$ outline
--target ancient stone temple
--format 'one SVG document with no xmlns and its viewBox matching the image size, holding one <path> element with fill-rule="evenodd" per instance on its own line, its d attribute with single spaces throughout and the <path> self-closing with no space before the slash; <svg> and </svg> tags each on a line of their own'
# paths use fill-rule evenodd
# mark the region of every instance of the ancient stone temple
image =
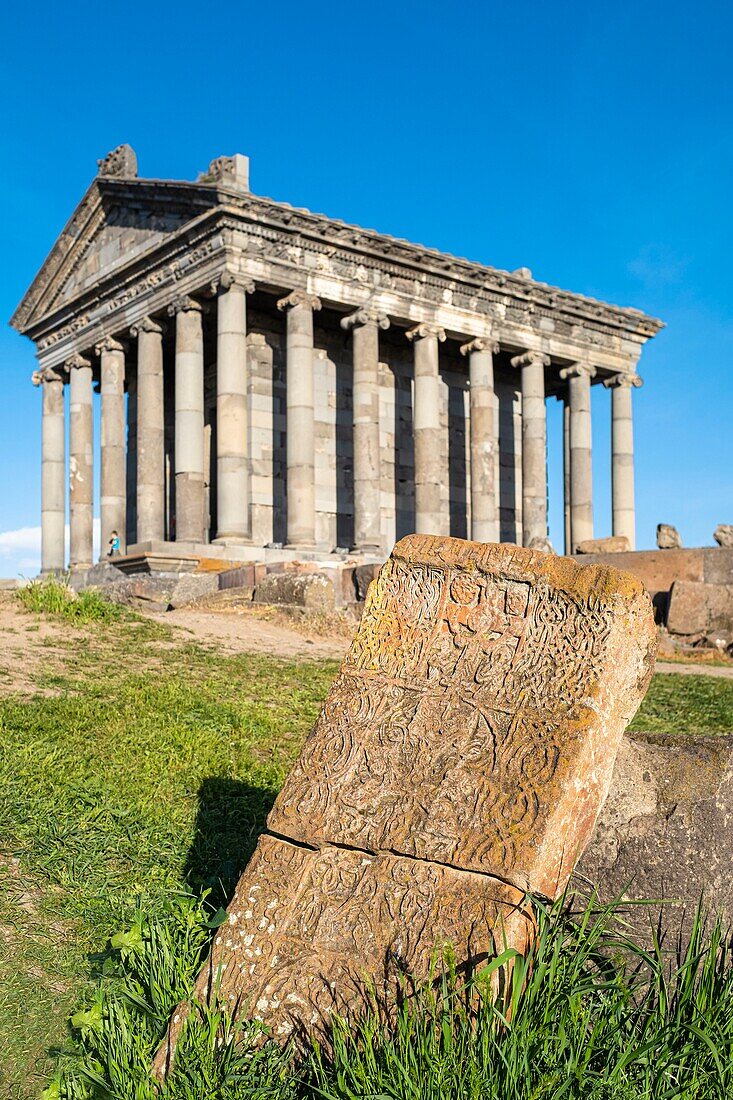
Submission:
<svg viewBox="0 0 733 1100">
<path fill-rule="evenodd" d="M 637 310 L 612 306 L 534 281 L 526 268 L 507 273 L 251 194 L 246 156 L 219 157 L 196 182 L 138 178 L 135 153 L 123 145 L 99 162 L 99 171 L 11 320 L 14 327 L 35 341 L 39 364 L 33 380 L 43 390 L 42 570 L 62 570 L 68 469 L 71 569 L 91 565 L 94 487 L 98 478 L 102 547 L 118 531 L 123 552 L 169 560 L 193 554 L 247 561 L 273 554 L 304 560 L 353 551 L 383 558 L 396 539 L 411 531 L 529 544 L 547 535 L 547 398 L 564 402 L 566 547 L 593 537 L 590 386 L 607 386 L 612 424 L 613 533 L 634 540 L 632 399 L 641 347 L 662 325 Z M 95 384 L 100 396 L 100 447 L 95 450 Z M 67 388 L 70 450 L 65 454 Z"/>
</svg>

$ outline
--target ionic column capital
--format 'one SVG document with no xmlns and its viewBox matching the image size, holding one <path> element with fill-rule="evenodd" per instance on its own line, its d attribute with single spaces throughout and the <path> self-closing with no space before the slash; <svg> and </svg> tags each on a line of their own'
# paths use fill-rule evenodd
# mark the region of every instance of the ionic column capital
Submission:
<svg viewBox="0 0 733 1100">
<path fill-rule="evenodd" d="M 316 311 L 321 310 L 321 300 L 315 295 L 300 289 L 296 289 L 277 302 L 277 309 L 284 310 L 300 306 L 304 306 Z"/>
<path fill-rule="evenodd" d="M 482 338 L 475 338 L 460 347 L 460 354 L 466 356 L 476 352 L 487 352 L 493 355 L 498 354 L 500 348 L 500 344 L 492 338 Z"/>
<path fill-rule="evenodd" d="M 173 300 L 167 307 L 167 312 L 169 316 L 174 316 L 181 312 L 201 312 L 202 308 L 200 304 L 188 295 L 180 295 Z"/>
<path fill-rule="evenodd" d="M 125 348 L 121 342 L 111 337 L 106 337 L 94 346 L 95 355 L 100 356 L 104 353 L 109 352 L 124 352 Z"/>
<path fill-rule="evenodd" d="M 73 355 L 64 362 L 63 369 L 70 374 L 74 369 L 89 368 L 92 366 L 91 360 L 78 353 Z"/>
<path fill-rule="evenodd" d="M 549 355 L 537 350 L 528 350 L 510 359 L 511 366 L 515 368 L 520 368 L 535 365 L 548 366 L 552 363 Z"/>
<path fill-rule="evenodd" d="M 237 272 L 233 272 L 229 270 L 225 270 L 211 282 L 211 293 L 216 294 L 222 292 L 226 292 L 234 286 L 241 288 L 246 294 L 252 294 L 255 290 L 255 282 L 247 276 Z"/>
<path fill-rule="evenodd" d="M 596 376 L 597 371 L 596 367 L 583 362 L 576 362 L 561 369 L 559 373 L 561 379 L 566 380 L 566 379 L 582 377 L 592 378 Z"/>
<path fill-rule="evenodd" d="M 373 325 L 383 330 L 389 329 L 390 321 L 387 315 L 381 311 L 373 307 L 360 307 L 350 314 L 341 319 L 340 324 L 343 329 L 348 330 L 352 328 Z"/>
<path fill-rule="evenodd" d="M 156 333 L 162 335 L 165 329 L 163 324 L 155 321 L 151 318 L 146 316 L 132 325 L 130 329 L 130 334 L 133 338 L 137 338 L 142 333 Z"/>
<path fill-rule="evenodd" d="M 643 380 L 639 375 L 633 372 L 622 372 L 604 379 L 603 384 L 605 388 L 614 388 L 618 387 L 631 388 L 640 388 L 643 384 Z"/>
<path fill-rule="evenodd" d="M 406 338 L 411 341 L 416 342 L 425 338 L 430 337 L 436 338 L 440 342 L 444 342 L 446 338 L 446 334 L 444 329 L 435 325 L 422 323 L 406 331 Z"/>
<path fill-rule="evenodd" d="M 33 386 L 40 386 L 45 383 L 60 382 L 64 382 L 63 374 L 51 367 L 40 368 L 34 371 L 31 376 Z"/>
</svg>

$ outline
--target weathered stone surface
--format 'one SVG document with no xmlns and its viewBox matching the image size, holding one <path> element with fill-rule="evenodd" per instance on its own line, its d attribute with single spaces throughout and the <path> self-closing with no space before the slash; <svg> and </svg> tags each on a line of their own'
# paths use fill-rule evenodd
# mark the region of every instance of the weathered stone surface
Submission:
<svg viewBox="0 0 733 1100">
<path fill-rule="evenodd" d="M 269 573 L 257 583 L 254 596 L 255 602 L 268 604 L 301 606 L 310 611 L 333 611 L 335 606 L 335 593 L 333 585 L 329 579 L 317 573 L 304 573 L 284 572 L 282 573 Z"/>
<path fill-rule="evenodd" d="M 170 605 L 172 609 L 185 606 L 194 602 L 219 590 L 219 575 L 215 573 L 189 573 L 183 575 L 176 584 L 170 598 Z"/>
<path fill-rule="evenodd" d="M 667 619 L 667 627 L 671 634 L 691 635 L 705 632 L 708 627 L 708 611 L 706 594 L 708 587 L 704 582 L 684 581 L 675 581 L 671 588 Z"/>
<path fill-rule="evenodd" d="M 733 920 L 733 829 L 733 735 L 723 736 L 632 733 L 623 738 L 614 769 L 612 783 L 591 840 L 577 869 L 599 887 L 604 900 L 623 894 L 632 899 L 668 899 L 687 909 L 688 920 L 701 895 L 708 906 Z M 660 910 L 643 907 L 628 914 L 640 931 L 648 933 L 650 916 L 655 920 Z M 679 926 L 682 915 L 679 908 L 664 906 L 663 923 L 670 930 Z"/>
<path fill-rule="evenodd" d="M 534 551 L 542 552 L 550 554 L 554 554 L 556 553 L 552 544 L 549 538 L 545 536 L 534 536 L 530 541 L 528 548 Z"/>
<path fill-rule="evenodd" d="M 582 567 L 570 560 L 519 548 L 413 535 L 401 541 L 371 587 L 361 626 L 313 729 L 268 819 L 268 830 L 242 877 L 195 991 L 204 999 L 215 975 L 218 994 L 236 1012 L 259 1016 L 281 1037 L 303 1029 L 317 1032 L 330 1012 L 359 1008 L 367 982 L 383 995 L 399 972 L 425 977 L 434 947 L 450 940 L 461 972 L 469 970 L 506 942 L 524 948 L 532 929 L 521 900 L 526 889 L 552 897 L 562 889 L 591 833 L 610 779 L 617 746 L 649 683 L 656 641 L 651 605 L 638 580 L 610 568 Z M 183 1014 L 181 1010 L 155 1065 L 162 1072 L 173 1048 Z"/>
<path fill-rule="evenodd" d="M 576 552 L 578 554 L 613 553 L 626 552 L 630 551 L 629 539 L 625 536 L 611 536 L 609 537 L 583 540 L 577 544 Z"/>
<path fill-rule="evenodd" d="M 733 633 L 733 585 L 683 581 L 676 581 L 671 589 L 667 619 L 667 627 L 671 634 L 685 635 L 706 634 L 713 632 L 728 634 Z"/>
<path fill-rule="evenodd" d="M 665 550 L 682 548 L 682 544 L 680 536 L 678 532 L 674 526 L 662 523 L 657 526 L 656 540 L 657 540 L 657 548 Z"/>
<path fill-rule="evenodd" d="M 355 567 L 353 576 L 356 598 L 359 602 L 366 600 L 368 590 L 369 586 L 378 574 L 381 567 L 380 565 L 371 563 L 360 565 Z"/>
<path fill-rule="evenodd" d="M 725 524 L 719 524 L 716 528 L 713 535 L 716 542 L 722 547 L 729 548 L 733 548 L 733 525 Z"/>
<path fill-rule="evenodd" d="M 102 590 L 106 598 L 114 602 L 128 606 L 157 604 L 161 610 L 167 609 L 173 592 L 177 583 L 177 578 L 142 574 L 134 576 L 124 576 L 120 579 L 103 585 Z"/>
</svg>

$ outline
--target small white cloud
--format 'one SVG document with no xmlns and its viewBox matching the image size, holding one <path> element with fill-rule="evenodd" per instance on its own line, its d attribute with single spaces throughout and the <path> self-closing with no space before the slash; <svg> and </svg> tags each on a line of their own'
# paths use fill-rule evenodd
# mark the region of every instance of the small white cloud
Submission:
<svg viewBox="0 0 733 1100">
<path fill-rule="evenodd" d="M 17 576 L 32 577 L 41 571 L 41 525 L 32 527 L 23 527 L 0 533 L 0 569 L 5 576 Z M 100 520 L 96 516 L 93 520 L 93 559 L 97 561 L 100 551 Z M 67 562 L 69 554 L 69 528 L 68 523 L 65 528 L 65 552 Z"/>
</svg>

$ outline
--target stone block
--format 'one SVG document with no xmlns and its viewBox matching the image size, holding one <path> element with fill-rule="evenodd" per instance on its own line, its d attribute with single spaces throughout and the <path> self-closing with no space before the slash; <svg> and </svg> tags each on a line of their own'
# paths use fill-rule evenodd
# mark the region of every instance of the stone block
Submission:
<svg viewBox="0 0 733 1100">
<path fill-rule="evenodd" d="M 172 591 L 169 603 L 171 609 L 187 606 L 207 596 L 211 595 L 219 590 L 221 572 L 208 572 L 206 573 L 189 573 L 180 578 Z"/>
<path fill-rule="evenodd" d="M 577 544 L 576 553 L 581 554 L 610 553 L 629 552 L 630 548 L 629 539 L 625 536 L 611 536 L 609 537 L 583 540 Z"/>
<path fill-rule="evenodd" d="M 253 563 L 249 563 L 240 566 L 222 571 L 218 576 L 219 588 L 220 591 L 228 590 L 241 587 L 254 588 L 255 584 L 255 567 Z"/>
<path fill-rule="evenodd" d="M 719 524 L 715 530 L 713 536 L 716 542 L 722 547 L 729 548 L 733 548 L 733 525 L 727 524 Z"/>
<path fill-rule="evenodd" d="M 671 588 L 667 618 L 667 628 L 671 634 L 684 635 L 706 634 L 710 631 L 728 633 L 733 633 L 733 585 L 700 583 L 701 582 L 676 581 Z"/>
<path fill-rule="evenodd" d="M 381 567 L 378 563 L 367 563 L 355 567 L 354 572 L 354 584 L 357 602 L 366 600 L 369 587 L 378 574 Z"/>
<path fill-rule="evenodd" d="M 283 1039 L 296 1032 L 324 1033 L 331 1012 L 358 1013 L 370 986 L 380 1000 L 393 992 L 402 974 L 426 978 L 437 949 L 450 940 L 459 973 L 467 973 L 508 944 L 524 950 L 532 928 L 523 900 L 527 890 L 554 898 L 563 888 L 589 837 L 609 785 L 618 743 L 651 678 L 656 635 L 650 602 L 638 580 L 611 568 L 580 566 L 568 559 L 511 547 L 412 535 L 399 543 L 371 586 L 359 630 L 311 733 L 268 818 L 268 829 L 244 873 L 194 992 L 203 1001 L 210 990 L 236 1014 L 244 1006 Z M 154 1064 L 159 1074 L 166 1071 L 186 1009 L 182 1005 Z"/>
<path fill-rule="evenodd" d="M 577 869 L 599 887 L 602 897 L 609 900 L 621 893 L 632 899 L 667 899 L 678 907 L 662 906 L 662 922 L 671 931 L 678 927 L 685 909 L 687 926 L 699 898 L 729 921 L 733 919 L 733 832 L 729 826 L 733 816 L 733 735 L 655 734 L 633 732 L 625 736 L 620 747 L 609 792 L 588 847 Z M 649 934 L 650 920 L 657 921 L 660 907 L 631 909 L 628 916 L 640 932 Z"/>
<path fill-rule="evenodd" d="M 256 586 L 254 598 L 256 603 L 297 606 L 312 612 L 326 612 L 333 611 L 335 607 L 335 594 L 333 584 L 325 577 L 316 573 L 300 574 L 291 572 L 278 574 L 269 572 Z"/>
<path fill-rule="evenodd" d="M 102 589 L 106 598 L 121 605 L 133 607 L 142 605 L 151 607 L 155 605 L 161 610 L 167 609 L 178 580 L 177 576 L 162 577 L 151 574 L 138 574 L 121 578 L 105 584 Z"/>
<path fill-rule="evenodd" d="M 691 635 L 705 633 L 708 627 L 708 612 L 706 592 L 708 586 L 703 582 L 675 581 L 671 588 L 667 617 L 667 628 L 671 634 Z"/>
<path fill-rule="evenodd" d="M 682 544 L 680 535 L 674 526 L 667 524 L 658 524 L 656 536 L 657 547 L 662 550 L 682 549 Z"/>
</svg>

